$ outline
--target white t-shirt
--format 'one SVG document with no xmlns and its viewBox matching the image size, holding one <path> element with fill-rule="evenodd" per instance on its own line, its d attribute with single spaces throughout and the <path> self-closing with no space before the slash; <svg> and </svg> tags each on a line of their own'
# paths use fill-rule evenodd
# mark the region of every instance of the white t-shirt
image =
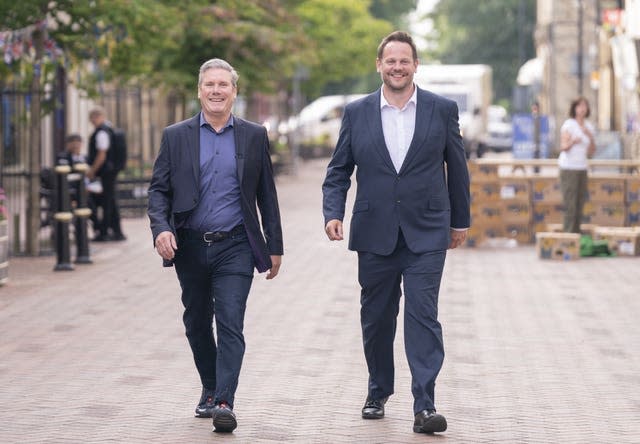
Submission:
<svg viewBox="0 0 640 444">
<path fill-rule="evenodd" d="M 577 170 L 588 170 L 588 149 L 590 144 L 590 140 L 575 119 L 572 118 L 565 121 L 561 128 L 561 133 L 568 133 L 572 138 L 576 137 L 580 139 L 569 149 L 561 152 L 558 159 L 558 165 L 560 169 Z M 591 122 L 585 121 L 585 125 L 592 134 L 595 134 L 595 130 Z"/>
<path fill-rule="evenodd" d="M 97 150 L 104 151 L 108 150 L 110 147 L 110 138 L 108 133 L 104 130 L 99 130 L 96 135 L 96 146 Z"/>
</svg>

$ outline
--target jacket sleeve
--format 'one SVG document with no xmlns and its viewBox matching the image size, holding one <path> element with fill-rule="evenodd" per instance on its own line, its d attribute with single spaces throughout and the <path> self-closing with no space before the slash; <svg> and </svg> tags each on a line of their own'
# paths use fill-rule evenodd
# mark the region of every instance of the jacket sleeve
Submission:
<svg viewBox="0 0 640 444">
<path fill-rule="evenodd" d="M 339 136 L 334 152 L 327 168 L 327 173 L 322 187 L 323 193 L 323 213 L 325 224 L 329 221 L 335 219 L 342 221 L 345 214 L 345 208 L 347 193 L 351 184 L 351 176 L 355 168 L 355 164 L 351 148 L 351 127 L 348 108 L 346 108 L 342 121 Z"/>
<path fill-rule="evenodd" d="M 458 111 L 457 105 L 453 103 L 448 113 L 447 132 L 447 137 L 445 155 L 445 159 L 447 166 L 447 178 L 451 211 L 451 228 L 457 228 L 461 229 L 470 227 L 470 201 L 469 178 L 464 147 L 462 137 L 460 133 Z"/>
<path fill-rule="evenodd" d="M 268 251 L 270 255 L 283 255 L 283 239 L 279 207 L 273 172 L 272 164 L 270 156 L 268 136 L 265 129 L 262 135 L 262 163 L 256 197 L 259 211 Z"/>
<path fill-rule="evenodd" d="M 148 192 L 148 215 L 154 243 L 157 236 L 164 231 L 170 231 L 174 232 L 172 221 L 172 215 L 171 206 L 173 191 L 171 185 L 171 164 L 169 144 L 169 136 L 166 128 L 163 132 L 161 142 L 159 153 L 154 164 L 152 176 Z"/>
</svg>

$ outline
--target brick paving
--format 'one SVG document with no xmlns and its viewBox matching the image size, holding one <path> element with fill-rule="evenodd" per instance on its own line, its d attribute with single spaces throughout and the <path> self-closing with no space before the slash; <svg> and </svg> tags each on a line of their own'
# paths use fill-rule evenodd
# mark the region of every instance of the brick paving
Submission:
<svg viewBox="0 0 640 444">
<path fill-rule="evenodd" d="M 438 382 L 436 404 L 449 421 L 449 431 L 436 437 L 412 433 L 412 403 L 408 368 L 403 354 L 401 322 L 396 343 L 397 385 L 383 421 L 360 420 L 360 409 L 366 393 L 366 374 L 358 322 L 359 292 L 356 281 L 356 255 L 346 250 L 346 243 L 331 243 L 324 238 L 320 186 L 326 161 L 313 161 L 302 164 L 297 175 L 278 178 L 284 226 L 286 254 L 280 276 L 272 282 L 256 276 L 246 315 L 247 350 L 236 401 L 239 428 L 231 435 L 212 434 L 210 421 L 191 416 L 201 390 L 182 327 L 179 287 L 173 270 L 160 267 L 160 259 L 153 250 L 146 219 L 125 219 L 126 243 L 92 244 L 92 265 L 79 266 L 73 272 L 53 272 L 55 257 L 11 258 L 9 283 L 0 290 L 0 442 L 7 443 L 205 443 L 209 442 L 382 443 L 627 443 L 640 442 L 640 296 L 640 258 L 592 258 L 571 262 L 538 261 L 533 247 L 458 249 L 448 255 L 441 293 L 440 316 L 444 329 L 447 358 Z"/>
</svg>

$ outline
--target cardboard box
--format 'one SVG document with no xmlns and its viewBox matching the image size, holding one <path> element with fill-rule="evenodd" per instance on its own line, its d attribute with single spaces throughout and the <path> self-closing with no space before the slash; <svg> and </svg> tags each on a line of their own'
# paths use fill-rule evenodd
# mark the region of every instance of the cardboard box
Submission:
<svg viewBox="0 0 640 444">
<path fill-rule="evenodd" d="M 625 198 L 625 179 L 622 177 L 589 177 L 588 182 L 588 200 L 594 202 L 623 203 Z"/>
<path fill-rule="evenodd" d="M 624 226 L 626 219 L 626 206 L 622 203 L 593 202 L 589 201 L 584 204 L 582 222 L 592 224 L 603 226 Z"/>
<path fill-rule="evenodd" d="M 597 225 L 591 224 L 586 224 L 582 223 L 584 224 L 580 224 L 580 230 L 582 235 L 588 235 L 593 237 L 594 231 Z M 563 232 L 563 223 L 546 223 L 546 229 L 539 231 L 558 232 Z"/>
<path fill-rule="evenodd" d="M 494 202 L 485 202 L 487 203 L 474 202 L 471 206 L 471 225 L 479 225 L 490 226 L 499 225 L 502 223 L 503 205 L 499 200 Z"/>
<path fill-rule="evenodd" d="M 627 176 L 625 179 L 625 200 L 627 203 L 640 202 L 640 176 L 636 175 L 634 176 Z"/>
<path fill-rule="evenodd" d="M 529 202 L 514 200 L 506 200 L 502 202 L 503 208 L 501 214 L 502 220 L 506 223 L 529 223 L 531 219 L 531 206 Z"/>
<path fill-rule="evenodd" d="M 477 182 L 472 180 L 470 184 L 470 190 L 471 202 L 474 203 L 479 202 L 483 203 L 488 202 L 495 202 L 500 200 L 500 184 L 497 180 L 491 181 L 483 181 Z"/>
<path fill-rule="evenodd" d="M 467 233 L 466 244 L 467 246 L 474 247 L 480 246 L 483 243 L 488 239 L 493 238 L 504 237 L 505 233 L 503 225 L 498 225 L 494 226 L 482 224 L 472 224 Z"/>
<path fill-rule="evenodd" d="M 519 244 L 530 244 L 534 242 L 534 237 L 529 223 L 505 223 L 505 233 L 506 237 L 516 240 Z"/>
<path fill-rule="evenodd" d="M 529 202 L 531 199 L 531 182 L 529 178 L 523 177 L 505 177 L 499 179 L 500 185 L 500 195 L 502 200 L 516 200 L 525 202 Z"/>
<path fill-rule="evenodd" d="M 471 181 L 471 182 L 498 181 L 498 164 L 487 164 L 479 163 L 476 161 L 469 161 L 467 165 Z"/>
<path fill-rule="evenodd" d="M 601 240 L 606 240 L 608 244 L 609 250 L 617 255 L 624 256 L 640 256 L 640 227 L 597 227 L 594 232 L 594 239 Z"/>
<path fill-rule="evenodd" d="M 537 254 L 540 259 L 563 260 L 575 260 L 580 258 L 580 234 L 573 233 L 540 232 L 536 234 L 536 246 Z"/>
<path fill-rule="evenodd" d="M 559 179 L 556 177 L 536 177 L 531 179 L 532 195 L 532 202 L 556 203 L 563 202 Z"/>
<path fill-rule="evenodd" d="M 563 221 L 564 213 L 564 205 L 561 203 L 550 203 L 534 202 L 532 208 L 532 223 L 535 224 L 561 223 Z"/>
<path fill-rule="evenodd" d="M 626 210 L 626 218 L 625 225 L 629 226 L 640 225 L 640 201 L 634 202 L 627 203 Z"/>
</svg>

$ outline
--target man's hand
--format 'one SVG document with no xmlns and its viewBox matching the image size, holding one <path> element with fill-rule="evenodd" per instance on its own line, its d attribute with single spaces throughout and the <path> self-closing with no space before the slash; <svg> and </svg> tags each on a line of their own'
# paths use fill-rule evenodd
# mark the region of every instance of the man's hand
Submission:
<svg viewBox="0 0 640 444">
<path fill-rule="evenodd" d="M 272 255 L 270 256 L 272 264 L 272 265 L 271 269 L 267 272 L 266 279 L 269 280 L 275 278 L 278 274 L 281 263 L 282 257 L 279 255 Z"/>
<path fill-rule="evenodd" d="M 451 229 L 450 232 L 451 241 L 449 247 L 451 249 L 453 249 L 457 247 L 462 245 L 466 239 L 467 231 L 467 230 L 461 231 L 463 230 L 457 230 Z"/>
<path fill-rule="evenodd" d="M 343 240 L 343 226 L 342 221 L 335 219 L 328 221 L 325 227 L 325 231 L 330 241 L 339 240 Z"/>
<path fill-rule="evenodd" d="M 159 255 L 164 259 L 169 260 L 173 259 L 175 255 L 175 251 L 178 248 L 174 234 L 170 231 L 162 231 L 156 238 L 155 243 L 155 247 Z"/>
</svg>

